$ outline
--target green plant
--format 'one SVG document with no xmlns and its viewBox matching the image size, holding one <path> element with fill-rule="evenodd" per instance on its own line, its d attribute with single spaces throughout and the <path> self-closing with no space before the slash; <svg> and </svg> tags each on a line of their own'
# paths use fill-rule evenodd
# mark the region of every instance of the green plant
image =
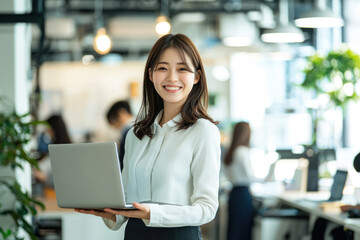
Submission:
<svg viewBox="0 0 360 240">
<path fill-rule="evenodd" d="M 321 57 L 318 53 L 308 58 L 308 64 L 304 71 L 305 75 L 305 79 L 301 85 L 303 88 L 312 89 L 318 94 L 327 94 L 331 102 L 336 106 L 344 107 L 350 100 L 358 100 L 360 97 L 360 87 L 358 81 L 360 78 L 360 56 L 348 49 L 346 50 L 330 51 L 325 57 Z"/>
<path fill-rule="evenodd" d="M 24 164 L 29 164 L 33 167 L 38 168 L 37 162 L 29 156 L 29 153 L 26 148 L 31 138 L 34 126 L 41 122 L 31 121 L 29 120 L 30 118 L 29 114 L 23 115 L 18 115 L 14 110 L 9 112 L 3 110 L 2 105 L 6 104 L 6 101 L 0 97 L 0 168 L 7 168 L 13 172 L 17 169 L 23 169 Z M 34 217 L 37 213 L 36 206 L 44 209 L 44 205 L 40 202 L 31 197 L 31 195 L 21 187 L 14 175 L 12 176 L 0 176 L 0 186 L 8 190 L 6 192 L 10 194 L 14 200 L 13 207 L 4 209 L 3 207 L 4 203 L 4 196 L 0 196 L 0 217 L 9 217 L 14 221 L 15 228 L 8 228 L 0 224 L 0 239 L 19 239 L 17 231 L 20 228 L 24 229 L 32 240 L 37 239 L 31 224 L 25 217 L 30 214 Z"/>
<path fill-rule="evenodd" d="M 345 107 L 349 101 L 357 101 L 360 97 L 360 56 L 349 49 L 344 49 L 340 50 L 335 50 L 331 51 L 325 56 L 320 56 L 318 53 L 308 58 L 307 66 L 304 70 L 305 78 L 300 86 L 306 89 L 314 90 L 318 98 L 319 106 L 308 110 L 311 110 L 311 115 L 313 119 L 313 136 L 312 145 L 316 145 L 317 139 L 317 126 L 319 121 L 322 117 L 324 111 L 332 107 L 341 107 L 343 115 L 345 111 Z M 326 97 L 321 99 L 327 99 L 324 104 L 320 104 L 320 96 L 324 96 Z"/>
</svg>

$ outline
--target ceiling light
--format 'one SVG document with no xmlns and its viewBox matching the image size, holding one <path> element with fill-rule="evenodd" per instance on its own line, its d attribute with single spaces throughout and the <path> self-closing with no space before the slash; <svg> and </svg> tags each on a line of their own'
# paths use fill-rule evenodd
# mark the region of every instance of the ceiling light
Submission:
<svg viewBox="0 0 360 240">
<path fill-rule="evenodd" d="M 106 54 L 111 50 L 111 46 L 112 44 L 109 36 L 108 36 L 104 27 L 104 22 L 102 10 L 103 10 L 103 4 L 102 0 L 96 0 L 95 3 L 95 14 L 94 12 L 95 18 L 95 30 L 97 29 L 96 35 L 93 42 L 93 46 L 95 51 L 99 54 Z"/>
<path fill-rule="evenodd" d="M 157 34 L 161 36 L 166 34 L 170 33 L 171 27 L 171 26 L 170 22 L 168 18 L 169 14 L 169 0 L 160 0 L 160 15 L 157 17 L 156 22 L 155 31 L 156 29 Z"/>
<path fill-rule="evenodd" d="M 290 24 L 284 25 L 280 24 L 282 25 L 278 25 L 275 29 L 271 29 L 267 30 L 261 35 L 261 39 L 265 42 L 270 43 L 294 43 L 303 42 L 304 40 L 304 36 L 301 30 Z"/>
<path fill-rule="evenodd" d="M 323 0 L 315 0 L 315 4 L 314 9 L 311 10 L 301 15 L 301 17 L 295 20 L 295 24 L 299 27 L 306 28 L 325 28 L 340 27 L 344 25 L 344 23 L 343 19 L 335 14 L 331 11 L 327 9 L 326 8 L 326 2 Z"/>
<path fill-rule="evenodd" d="M 96 36 L 95 37 L 93 45 L 94 49 L 98 54 L 102 54 L 103 55 L 109 53 L 111 49 L 111 45 L 112 45 L 110 37 L 106 34 L 106 32 L 105 28 L 100 28 L 97 32 Z"/>
<path fill-rule="evenodd" d="M 164 35 L 169 33 L 171 28 L 171 25 L 166 16 L 159 16 L 156 20 L 156 24 L 155 28 L 156 32 L 160 35 Z"/>
<path fill-rule="evenodd" d="M 288 16 L 288 4 L 287 0 L 280 0 L 279 4 L 279 22 L 278 26 L 273 29 L 265 30 L 263 34 L 262 33 L 261 38 L 264 42 L 273 43 L 294 43 L 303 42 L 305 39 L 303 34 L 301 30 L 295 26 L 289 23 Z"/>
<path fill-rule="evenodd" d="M 220 16 L 219 23 L 220 24 L 219 29 L 219 34 L 222 41 L 225 46 L 234 47 L 250 46 L 255 40 L 258 35 L 258 31 L 254 23 L 248 20 L 247 16 L 242 13 L 235 13 L 231 14 L 224 14 Z"/>
</svg>

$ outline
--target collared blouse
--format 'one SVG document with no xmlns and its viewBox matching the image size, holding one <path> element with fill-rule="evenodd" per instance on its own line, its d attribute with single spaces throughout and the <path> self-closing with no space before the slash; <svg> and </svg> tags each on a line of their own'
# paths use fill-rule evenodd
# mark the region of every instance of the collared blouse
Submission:
<svg viewBox="0 0 360 240">
<path fill-rule="evenodd" d="M 181 120 L 181 113 L 161 127 L 159 124 L 162 114 L 160 111 L 151 129 L 155 135 L 151 139 L 146 135 L 140 140 L 136 137 L 132 128 L 128 133 L 125 144 L 124 168 L 122 173 L 126 198 L 128 203 L 137 202 L 145 202 L 150 208 L 150 220 L 142 219 L 148 227 L 165 227 L 198 226 L 211 221 L 215 216 L 218 206 L 218 195 L 220 160 L 220 136 L 218 128 L 212 123 L 205 119 L 198 119 L 196 123 L 186 129 L 178 130 L 177 122 Z M 116 222 L 104 218 L 105 223 L 111 230 L 118 230 L 126 220 L 124 216 L 117 215 Z"/>
<path fill-rule="evenodd" d="M 227 165 L 224 166 L 225 175 L 226 175 L 228 179 L 233 185 L 234 186 L 249 186 L 255 181 L 259 181 L 259 180 L 255 178 L 253 170 L 251 163 L 250 152 L 250 148 L 246 146 L 238 146 L 234 151 L 233 156 L 233 160 L 231 164 Z"/>
</svg>

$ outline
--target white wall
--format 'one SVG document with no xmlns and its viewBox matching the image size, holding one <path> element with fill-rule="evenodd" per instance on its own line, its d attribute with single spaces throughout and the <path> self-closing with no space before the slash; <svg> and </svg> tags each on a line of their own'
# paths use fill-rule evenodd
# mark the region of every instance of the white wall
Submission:
<svg viewBox="0 0 360 240">
<path fill-rule="evenodd" d="M 307 144 L 311 139 L 311 117 L 306 113 L 300 113 L 289 114 L 284 112 L 284 110 L 290 102 L 286 95 L 286 66 L 284 61 L 275 61 L 265 57 L 259 58 L 258 55 L 243 53 L 238 53 L 233 55 L 231 63 L 231 80 L 230 84 L 231 98 L 231 119 L 234 121 L 248 121 L 252 128 L 252 146 L 268 150 L 273 150 L 277 148 L 288 148 L 298 144 Z"/>
<path fill-rule="evenodd" d="M 105 65 L 101 63 L 96 63 L 89 65 L 84 65 L 81 63 L 73 62 L 71 63 L 46 63 L 41 67 L 40 74 L 40 83 L 42 91 L 42 99 L 40 109 L 40 118 L 45 119 L 50 115 L 54 113 L 62 113 L 74 141 L 80 141 L 83 134 L 88 131 L 95 133 L 96 137 L 95 141 L 101 141 L 116 140 L 118 133 L 111 129 L 106 122 L 106 114 L 108 109 L 112 103 L 118 100 L 131 99 L 132 107 L 135 114 L 137 113 L 141 99 L 142 79 L 145 62 L 125 62 L 115 65 Z M 130 97 L 130 83 L 138 83 L 138 97 Z"/>
</svg>

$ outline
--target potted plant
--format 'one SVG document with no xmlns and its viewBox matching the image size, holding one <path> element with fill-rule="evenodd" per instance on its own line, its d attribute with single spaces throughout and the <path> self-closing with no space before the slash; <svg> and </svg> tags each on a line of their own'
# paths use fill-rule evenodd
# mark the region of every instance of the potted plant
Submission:
<svg viewBox="0 0 360 240">
<path fill-rule="evenodd" d="M 307 188 L 308 191 L 318 191 L 318 177 L 323 178 L 330 175 L 326 170 L 319 173 L 322 159 L 324 160 L 326 150 L 318 147 L 318 128 L 319 122 L 323 117 L 325 112 L 332 108 L 340 108 L 342 113 L 343 121 L 342 145 L 346 146 L 344 134 L 345 132 L 345 123 L 344 119 L 347 103 L 350 101 L 355 101 L 359 99 L 360 91 L 360 61 L 360 56 L 349 49 L 332 50 L 325 56 L 321 56 L 316 54 L 308 58 L 307 66 L 304 70 L 305 78 L 300 86 L 313 91 L 316 98 L 309 110 L 311 115 L 313 124 L 312 139 L 310 146 L 306 146 L 306 154 L 309 161 L 309 169 L 308 182 L 312 183 Z"/>
<path fill-rule="evenodd" d="M 29 152 L 27 147 L 31 139 L 34 125 L 40 122 L 29 121 L 30 117 L 29 114 L 23 115 L 18 115 L 14 110 L 10 111 L 6 111 L 4 107 L 7 103 L 3 97 L 0 97 L 0 239 L 20 239 L 18 235 L 18 231 L 21 227 L 27 233 L 32 240 L 37 239 L 34 229 L 31 223 L 28 219 L 29 214 L 35 216 L 37 213 L 36 206 L 44 209 L 44 205 L 30 196 L 29 192 L 25 191 L 19 183 L 15 175 L 17 169 L 23 169 L 25 164 L 29 164 L 33 167 L 38 168 L 37 162 L 29 156 Z"/>
<path fill-rule="evenodd" d="M 308 58 L 308 62 L 307 66 L 304 70 L 305 78 L 301 85 L 302 88 L 314 90 L 318 98 L 325 97 L 326 101 L 325 106 L 321 106 L 325 109 L 315 108 L 313 115 L 313 123 L 314 127 L 313 136 L 313 145 L 316 145 L 316 132 L 318 121 L 322 117 L 319 111 L 323 111 L 332 107 L 340 107 L 344 115 L 346 105 L 350 101 L 357 101 L 360 97 L 360 82 L 358 81 L 360 78 L 360 56 L 349 49 L 342 49 L 344 50 L 330 51 L 326 56 L 322 56 L 316 54 Z"/>
</svg>

